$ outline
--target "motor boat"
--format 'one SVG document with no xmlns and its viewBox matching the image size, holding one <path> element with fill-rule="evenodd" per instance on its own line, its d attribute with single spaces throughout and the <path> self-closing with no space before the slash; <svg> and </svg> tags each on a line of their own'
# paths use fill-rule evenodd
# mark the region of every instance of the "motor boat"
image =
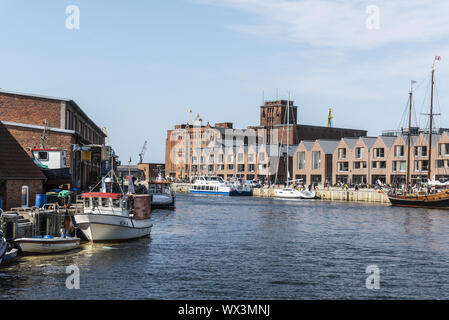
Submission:
<svg viewBox="0 0 449 320">
<path fill-rule="evenodd" d="M 147 194 L 142 195 L 100 192 L 82 193 L 84 213 L 76 213 L 74 217 L 77 225 L 89 241 L 104 241 L 127 240 L 149 236 L 151 231 L 152 225 L 150 218 L 151 214 L 151 195 Z"/>
<path fill-rule="evenodd" d="M 14 245 L 19 248 L 22 253 L 27 254 L 45 254 L 62 252 L 75 249 L 80 246 L 80 238 L 68 236 L 64 235 L 60 237 L 55 237 L 48 235 L 42 236 L 36 236 L 29 238 L 21 238 L 14 240 Z"/>
<path fill-rule="evenodd" d="M 161 174 L 160 174 L 156 180 L 148 182 L 148 194 L 152 195 L 151 208 L 174 208 L 175 204 L 175 194 L 172 188 L 171 182 L 164 179 Z"/>
<path fill-rule="evenodd" d="M 195 178 L 193 183 L 191 184 L 190 193 L 195 194 L 223 195 L 236 196 L 251 196 L 251 186 L 247 184 L 242 184 L 237 181 L 228 182 L 217 176 L 201 176 Z"/>
</svg>

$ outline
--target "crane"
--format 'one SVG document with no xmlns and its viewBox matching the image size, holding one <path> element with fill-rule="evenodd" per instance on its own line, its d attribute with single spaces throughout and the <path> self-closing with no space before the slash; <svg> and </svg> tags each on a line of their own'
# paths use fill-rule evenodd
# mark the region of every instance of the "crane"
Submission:
<svg viewBox="0 0 449 320">
<path fill-rule="evenodd" d="M 332 108 L 329 108 L 328 119 L 328 127 L 331 128 L 332 126 L 332 118 L 333 120 L 332 112 Z"/>
<path fill-rule="evenodd" d="M 139 154 L 139 163 L 142 163 L 143 162 L 143 158 L 147 148 L 147 141 L 145 141 L 141 151 Z"/>
</svg>

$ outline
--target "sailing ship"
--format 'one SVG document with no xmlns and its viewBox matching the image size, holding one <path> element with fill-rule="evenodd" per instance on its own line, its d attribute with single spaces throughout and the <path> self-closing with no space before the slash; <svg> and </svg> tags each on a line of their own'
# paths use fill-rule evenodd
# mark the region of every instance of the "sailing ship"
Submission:
<svg viewBox="0 0 449 320">
<path fill-rule="evenodd" d="M 279 198 L 302 199 L 312 199 L 316 198 L 316 192 L 309 190 L 298 190 L 289 186 L 290 182 L 289 180 L 290 176 L 289 169 L 289 138 L 290 134 L 288 132 L 287 134 L 286 155 L 285 159 L 286 169 L 286 187 L 275 188 L 274 193 L 275 197 Z M 290 123 L 290 93 L 289 93 L 287 105 L 287 127 Z M 284 131 L 284 126 L 283 129 Z M 280 154 L 279 157 L 280 159 Z"/>
<path fill-rule="evenodd" d="M 412 111 L 413 81 L 411 83 L 409 95 L 409 114 L 408 123 L 407 146 L 406 178 L 405 190 L 397 190 L 393 189 L 388 192 L 388 197 L 392 205 L 397 206 L 419 207 L 434 208 L 449 207 L 449 188 L 438 189 L 436 188 L 437 183 L 431 183 L 431 168 L 433 121 L 433 117 L 435 114 L 433 112 L 434 88 L 435 62 L 440 59 L 436 56 L 432 67 L 431 80 L 430 107 L 429 134 L 428 169 L 428 182 L 426 190 L 421 192 L 411 190 L 410 185 L 410 160 L 411 138 L 411 115 Z"/>
</svg>

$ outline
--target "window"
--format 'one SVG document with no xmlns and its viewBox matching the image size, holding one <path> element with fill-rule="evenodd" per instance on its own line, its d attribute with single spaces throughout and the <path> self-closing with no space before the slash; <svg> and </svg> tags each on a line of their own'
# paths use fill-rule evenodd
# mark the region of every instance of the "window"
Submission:
<svg viewBox="0 0 449 320">
<path fill-rule="evenodd" d="M 245 165 L 243 164 L 239 164 L 238 167 L 238 172 L 244 172 L 245 170 Z"/>
<path fill-rule="evenodd" d="M 192 158 L 192 163 L 196 164 L 197 162 L 197 157 L 195 156 L 193 157 Z"/>
<path fill-rule="evenodd" d="M 303 151 L 299 152 L 297 152 L 297 169 L 301 170 L 305 168 L 305 152 Z"/>
<path fill-rule="evenodd" d="M 357 147 L 355 151 L 355 155 L 356 159 L 362 159 L 364 155 L 363 152 L 364 154 L 363 150 L 364 152 L 364 148 L 360 147 Z"/>
<path fill-rule="evenodd" d="M 414 149 L 414 155 L 418 157 L 420 156 L 425 157 L 423 156 L 427 156 L 427 146 L 415 146 Z"/>
<path fill-rule="evenodd" d="M 444 168 L 444 160 L 436 160 L 436 168 Z"/>
<path fill-rule="evenodd" d="M 233 159 L 233 155 L 228 155 L 227 158 L 227 162 L 233 162 L 234 160 Z"/>
<path fill-rule="evenodd" d="M 353 163 L 353 168 L 356 169 L 365 169 L 366 167 L 366 161 L 357 161 Z"/>
<path fill-rule="evenodd" d="M 249 164 L 248 167 L 248 171 L 251 172 L 255 172 L 255 165 L 253 164 Z"/>
<path fill-rule="evenodd" d="M 213 172 L 214 170 L 214 165 L 209 165 L 209 172 Z"/>
<path fill-rule="evenodd" d="M 349 168 L 348 162 L 339 162 L 338 165 L 338 171 L 343 172 L 347 172 L 348 170 L 348 166 Z"/>
<path fill-rule="evenodd" d="M 218 159 L 219 163 L 223 163 L 224 159 L 224 155 L 222 154 L 220 154 Z"/>
<path fill-rule="evenodd" d="M 438 155 L 442 155 L 444 156 L 449 155 L 449 143 L 442 143 L 444 144 L 439 144 L 438 147 Z"/>
<path fill-rule="evenodd" d="M 238 156 L 238 162 L 243 162 L 243 153 L 239 153 Z"/>
<path fill-rule="evenodd" d="M 253 154 L 249 154 L 248 157 L 248 162 L 253 162 L 254 160 L 254 155 Z"/>
<path fill-rule="evenodd" d="M 227 170 L 234 170 L 234 165 L 232 164 L 228 164 L 227 168 L 229 169 Z"/>
<path fill-rule="evenodd" d="M 346 148 L 339 148 L 338 151 L 338 159 L 346 159 Z"/>
<path fill-rule="evenodd" d="M 374 151 L 374 157 L 379 158 L 383 158 L 384 156 L 384 148 L 375 148 Z"/>
<path fill-rule="evenodd" d="M 421 171 L 427 171 L 428 169 L 428 160 L 422 160 L 421 163 Z"/>
<path fill-rule="evenodd" d="M 217 166 L 217 170 L 221 171 L 224 170 L 224 165 L 222 164 L 218 165 Z"/>
<path fill-rule="evenodd" d="M 319 169 L 320 167 L 320 151 L 313 151 L 312 154 L 312 169 Z"/>
<path fill-rule="evenodd" d="M 397 157 L 403 157 L 404 155 L 404 146 L 395 146 L 394 149 L 394 156 Z"/>
<path fill-rule="evenodd" d="M 261 161 L 265 161 L 265 153 L 259 153 L 259 160 Z"/>
<path fill-rule="evenodd" d="M 375 169 L 381 169 L 386 168 L 386 161 L 373 161 L 372 164 L 372 168 Z"/>
<path fill-rule="evenodd" d="M 201 156 L 200 159 L 201 163 L 204 163 L 204 159 L 205 160 L 203 156 Z"/>
<path fill-rule="evenodd" d="M 43 160 L 48 161 L 49 159 L 48 152 L 44 151 L 39 151 L 38 154 L 38 160 Z"/>
</svg>

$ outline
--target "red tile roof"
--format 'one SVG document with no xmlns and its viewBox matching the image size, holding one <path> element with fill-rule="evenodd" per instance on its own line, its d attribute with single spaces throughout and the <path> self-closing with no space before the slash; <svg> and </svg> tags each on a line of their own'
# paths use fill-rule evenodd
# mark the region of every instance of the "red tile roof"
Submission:
<svg viewBox="0 0 449 320">
<path fill-rule="evenodd" d="M 0 179 L 21 179 L 25 180 L 34 179 L 32 180 L 39 179 L 45 180 L 45 176 L 30 157 L 0 121 Z"/>
</svg>

